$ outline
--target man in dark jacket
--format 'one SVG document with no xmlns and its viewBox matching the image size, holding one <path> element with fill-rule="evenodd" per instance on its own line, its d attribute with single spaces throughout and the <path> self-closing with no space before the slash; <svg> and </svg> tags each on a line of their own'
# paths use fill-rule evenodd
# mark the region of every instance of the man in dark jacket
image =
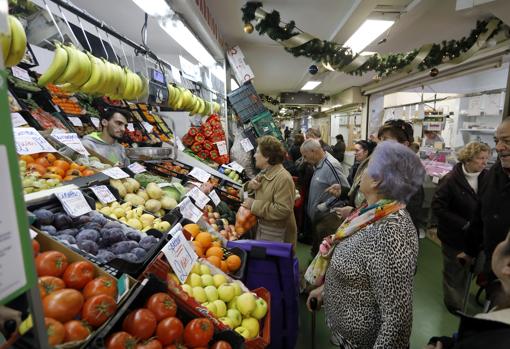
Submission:
<svg viewBox="0 0 510 349">
<path fill-rule="evenodd" d="M 336 137 L 337 143 L 334 145 L 333 150 L 333 156 L 341 163 L 343 162 L 345 153 L 346 147 L 343 136 L 342 134 L 338 134 Z"/>
</svg>

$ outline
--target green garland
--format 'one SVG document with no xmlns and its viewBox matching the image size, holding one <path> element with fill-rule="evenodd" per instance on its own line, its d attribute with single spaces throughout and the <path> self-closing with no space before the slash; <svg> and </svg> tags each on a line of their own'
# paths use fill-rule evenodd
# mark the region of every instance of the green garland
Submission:
<svg viewBox="0 0 510 349">
<path fill-rule="evenodd" d="M 329 64 L 339 70 L 353 62 L 359 55 L 353 53 L 350 48 L 344 47 L 334 42 L 314 38 L 299 46 L 295 47 L 285 47 L 285 50 L 291 53 L 296 57 L 303 56 L 310 58 L 316 62 Z M 459 40 L 451 40 L 433 44 L 428 53 L 416 67 L 421 71 L 426 70 L 458 57 L 469 50 L 477 40 L 479 36 L 487 30 L 489 20 L 477 21 L 476 28 L 473 29 L 468 37 L 464 37 Z M 372 55 L 364 62 L 353 70 L 345 71 L 352 75 L 362 75 L 370 71 L 375 71 L 380 76 L 387 76 L 408 66 L 419 55 L 420 49 L 415 49 L 409 52 L 390 54 L 383 56 L 376 54 Z M 282 42 L 297 36 L 302 33 L 296 30 L 295 22 L 291 21 L 287 24 L 281 25 L 280 15 L 278 11 L 274 10 L 266 14 L 263 19 L 259 18 L 255 28 L 260 35 L 268 35 L 272 40 Z M 242 9 L 244 23 L 249 23 L 256 19 L 256 11 L 262 7 L 262 3 L 249 1 Z M 500 20 L 489 39 L 503 29 L 504 25 Z"/>
</svg>

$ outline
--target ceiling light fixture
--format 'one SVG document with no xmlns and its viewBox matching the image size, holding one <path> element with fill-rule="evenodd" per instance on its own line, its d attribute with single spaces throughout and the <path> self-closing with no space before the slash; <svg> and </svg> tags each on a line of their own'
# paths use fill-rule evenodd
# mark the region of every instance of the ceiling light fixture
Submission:
<svg viewBox="0 0 510 349">
<path fill-rule="evenodd" d="M 158 17 L 162 17 L 170 15 L 174 13 L 170 7 L 166 0 L 149 0 L 151 1 L 143 0 L 132 0 L 134 3 L 150 16 Z"/>
<path fill-rule="evenodd" d="M 314 89 L 322 83 L 322 81 L 315 81 L 309 80 L 311 81 L 306 82 L 304 86 L 300 89 L 303 90 L 312 90 Z"/>
<path fill-rule="evenodd" d="M 393 20 L 385 20 L 367 19 L 345 43 L 343 47 L 349 47 L 353 53 L 359 53 L 366 47 L 392 26 L 396 22 Z"/>
</svg>

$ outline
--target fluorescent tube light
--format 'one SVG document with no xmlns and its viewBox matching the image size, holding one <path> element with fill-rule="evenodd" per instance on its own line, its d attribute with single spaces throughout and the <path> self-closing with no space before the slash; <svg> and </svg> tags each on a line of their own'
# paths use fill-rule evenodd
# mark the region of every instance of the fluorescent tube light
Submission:
<svg viewBox="0 0 510 349">
<path fill-rule="evenodd" d="M 345 43 L 343 47 L 350 47 L 353 53 L 358 53 L 360 52 L 394 24 L 395 21 L 391 20 L 383 20 L 367 19 Z"/>
<path fill-rule="evenodd" d="M 132 0 L 134 3 L 150 16 L 158 17 L 162 17 L 170 15 L 174 13 L 170 7 L 166 0 Z"/>
<path fill-rule="evenodd" d="M 322 83 L 322 81 L 309 81 L 300 89 L 303 90 L 312 90 L 316 88 L 316 87 Z"/>
<path fill-rule="evenodd" d="M 203 65 L 208 67 L 216 65 L 216 60 L 212 56 L 182 21 L 175 16 L 171 18 L 162 18 L 160 21 L 160 25 L 170 37 L 171 37 L 185 50 L 193 57 Z"/>
</svg>

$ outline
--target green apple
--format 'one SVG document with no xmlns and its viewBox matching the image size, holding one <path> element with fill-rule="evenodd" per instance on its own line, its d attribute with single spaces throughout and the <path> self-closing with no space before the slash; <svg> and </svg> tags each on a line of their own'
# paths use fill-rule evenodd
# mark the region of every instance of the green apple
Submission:
<svg viewBox="0 0 510 349">
<path fill-rule="evenodd" d="M 246 292 L 238 297 L 236 302 L 237 308 L 241 313 L 244 317 L 252 313 L 256 306 L 255 300 L 255 296 L 251 293 L 250 292 Z"/>
<path fill-rule="evenodd" d="M 181 284 L 182 289 L 190 296 L 193 297 L 192 287 L 191 286 L 187 284 L 183 284 L 182 286 Z"/>
<path fill-rule="evenodd" d="M 261 298 L 257 297 L 256 302 L 255 300 L 256 306 L 255 310 L 251 313 L 251 316 L 258 320 L 262 319 L 267 313 L 267 304 L 265 300 Z"/>
<path fill-rule="evenodd" d="M 242 336 L 247 339 L 251 338 L 250 337 L 250 333 L 249 330 L 243 327 L 238 327 L 234 329 L 237 332 Z"/>
<path fill-rule="evenodd" d="M 201 282 L 204 287 L 207 286 L 212 286 L 214 285 L 214 281 L 212 276 L 209 274 L 202 274 L 201 277 Z"/>
<path fill-rule="evenodd" d="M 221 285 L 222 285 L 227 283 L 227 279 L 226 279 L 225 275 L 221 274 L 217 274 L 213 276 L 214 284 L 218 289 Z"/>
<path fill-rule="evenodd" d="M 218 319 L 225 325 L 233 329 L 235 327 L 231 319 L 227 317 L 222 317 Z"/>
<path fill-rule="evenodd" d="M 257 337 L 259 333 L 260 327 L 258 320 L 252 317 L 250 317 L 242 320 L 241 327 L 242 327 L 246 328 L 249 332 L 250 333 L 250 337 L 248 338 L 255 338 Z"/>
<path fill-rule="evenodd" d="M 234 290 L 235 296 L 240 296 L 243 292 L 241 287 L 238 281 L 236 281 L 230 284 L 234 287 Z"/>
<path fill-rule="evenodd" d="M 236 309 L 228 309 L 227 312 L 227 317 L 230 319 L 233 324 L 232 328 L 236 327 L 241 325 L 242 320 L 242 316 L 240 312 Z"/>
<path fill-rule="evenodd" d="M 193 297 L 197 302 L 202 303 L 207 302 L 207 297 L 205 291 L 202 287 L 196 286 L 198 287 L 193 287 L 192 291 Z"/>
<path fill-rule="evenodd" d="M 195 273 L 196 274 L 201 275 L 201 268 L 199 263 L 198 262 L 194 264 L 191 270 L 191 273 Z"/>
<path fill-rule="evenodd" d="M 189 276 L 189 285 L 192 287 L 201 287 L 202 285 L 202 280 L 200 275 L 193 273 Z"/>
<path fill-rule="evenodd" d="M 217 316 L 219 317 L 223 317 L 227 315 L 227 308 L 225 302 L 224 302 L 221 300 L 218 299 L 212 302 L 216 305 L 217 311 Z"/>
<path fill-rule="evenodd" d="M 202 264 L 200 266 L 202 276 L 203 275 L 211 275 L 211 272 L 209 266 Z"/>
<path fill-rule="evenodd" d="M 223 301 L 228 303 L 229 302 L 234 298 L 235 294 L 235 292 L 234 287 L 229 284 L 224 284 L 220 286 L 219 286 L 218 290 L 219 298 Z"/>
<path fill-rule="evenodd" d="M 207 302 L 202 304 L 204 306 L 216 317 L 218 317 L 218 314 L 216 304 L 213 302 Z"/>
<path fill-rule="evenodd" d="M 206 292 L 207 300 L 210 302 L 214 302 L 212 301 L 218 300 L 218 291 L 215 286 L 209 285 L 204 288 L 205 294 Z"/>
<path fill-rule="evenodd" d="M 228 309 L 236 309 L 237 311 L 237 300 L 238 296 L 234 296 L 234 298 L 229 302 L 228 303 Z"/>
</svg>

